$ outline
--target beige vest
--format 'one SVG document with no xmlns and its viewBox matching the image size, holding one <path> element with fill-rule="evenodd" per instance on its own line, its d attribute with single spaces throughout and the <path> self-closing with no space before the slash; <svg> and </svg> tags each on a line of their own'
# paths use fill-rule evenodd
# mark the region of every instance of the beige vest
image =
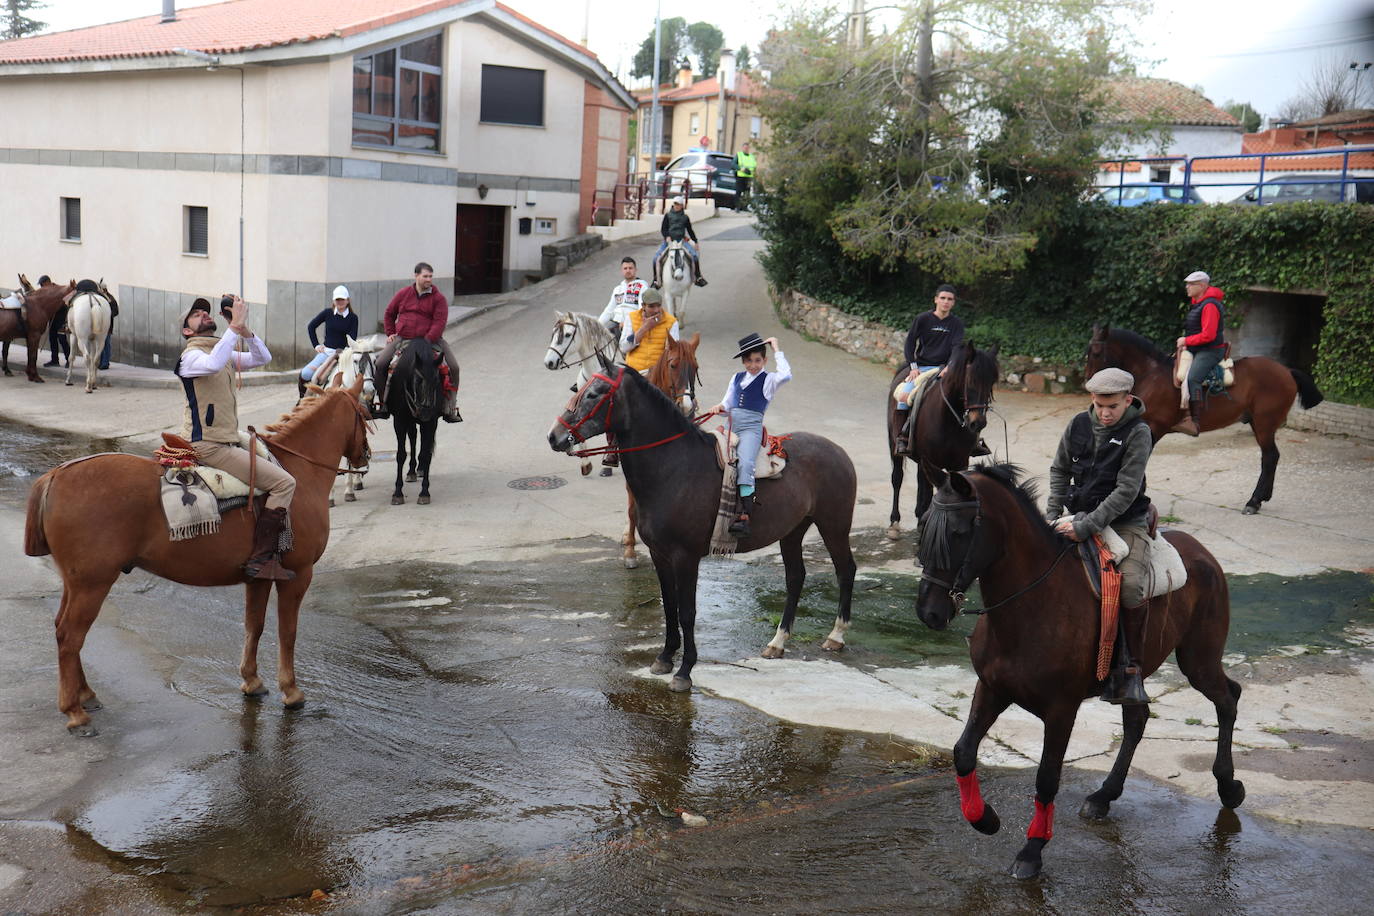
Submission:
<svg viewBox="0 0 1374 916">
<path fill-rule="evenodd" d="M 180 436 L 193 442 L 203 440 L 237 445 L 239 441 L 233 364 L 232 359 L 222 370 L 212 375 L 181 379 L 187 400 Z M 219 339 L 212 337 L 195 337 L 189 339 L 182 355 L 192 351 L 208 353 L 219 343 Z"/>
</svg>

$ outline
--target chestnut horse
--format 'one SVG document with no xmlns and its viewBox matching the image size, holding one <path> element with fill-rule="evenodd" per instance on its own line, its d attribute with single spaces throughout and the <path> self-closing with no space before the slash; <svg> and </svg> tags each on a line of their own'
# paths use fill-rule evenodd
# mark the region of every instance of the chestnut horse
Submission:
<svg viewBox="0 0 1374 916">
<path fill-rule="evenodd" d="M 933 491 L 931 481 L 940 470 L 953 471 L 969 467 L 971 453 L 987 423 L 987 413 L 993 398 L 993 390 L 1000 372 L 996 359 L 998 347 L 978 351 L 970 342 L 952 352 L 945 374 L 935 382 L 920 402 L 907 457 L 896 453 L 896 437 L 908 417 L 908 411 L 898 410 L 892 395 L 897 386 L 907 378 L 909 368 L 899 368 L 887 390 L 887 439 L 892 468 L 891 480 L 893 499 L 887 538 L 895 540 L 900 537 L 899 497 L 904 478 L 905 462 L 908 458 L 917 464 L 917 501 L 915 513 L 918 526 L 928 507 Z"/>
<path fill-rule="evenodd" d="M 1324 398 L 1308 374 L 1266 357 L 1254 356 L 1237 359 L 1234 364 L 1235 383 L 1222 394 L 1207 396 L 1199 431 L 1204 432 L 1224 428 L 1238 421 L 1248 423 L 1261 450 L 1261 472 L 1256 486 L 1243 511 L 1245 515 L 1257 514 L 1263 502 L 1271 499 L 1280 453 L 1275 442 L 1277 430 L 1284 424 L 1296 396 L 1305 410 L 1317 406 Z M 1173 382 L 1174 360 L 1136 332 L 1095 325 L 1086 358 L 1085 379 L 1103 368 L 1116 367 L 1130 372 L 1135 378 L 1134 392 L 1145 404 L 1143 416 L 1156 443 L 1187 415 Z"/>
<path fill-rule="evenodd" d="M 44 383 L 44 379 L 39 375 L 37 360 L 43 337 L 52 318 L 62 306 L 64 297 L 75 289 L 75 280 L 64 286 L 52 285 L 34 290 L 20 274 L 21 287 L 25 290 L 27 320 L 21 329 L 18 310 L 0 309 L 0 368 L 5 376 L 13 376 L 8 364 L 8 355 L 11 342 L 16 339 L 24 339 L 27 352 L 26 375 L 30 382 Z"/>
<path fill-rule="evenodd" d="M 25 553 L 30 556 L 51 555 L 63 581 L 63 594 L 55 623 L 59 671 L 58 707 L 68 716 L 67 729 L 79 737 L 96 734 L 87 711 L 100 707 L 82 669 L 80 654 L 86 635 L 118 575 L 138 567 L 184 585 L 223 586 L 244 583 L 243 565 L 251 552 L 256 514 L 246 507 L 224 513 L 218 533 L 171 542 L 159 491 L 163 468 L 153 459 L 124 454 L 101 454 L 67 463 L 41 476 L 31 489 L 26 510 Z M 341 457 L 358 467 L 367 462 L 367 412 L 358 401 L 362 380 L 349 389 L 337 388 L 303 402 L 268 429 L 273 435 L 262 439 L 297 483 L 290 511 L 293 545 L 281 561 L 296 577 L 276 583 L 279 638 L 278 682 L 284 704 L 292 710 L 304 704 L 304 694 L 296 682 L 294 654 L 299 609 L 329 536 L 328 498 Z M 253 580 L 245 583 L 245 641 L 240 668 L 243 695 L 256 698 L 268 692 L 258 673 L 257 652 L 273 580 Z"/>
<path fill-rule="evenodd" d="M 1018 469 L 1007 464 L 941 475 L 918 550 L 923 572 L 915 607 L 922 622 L 940 631 L 961 611 L 965 591 L 978 579 L 986 605 L 970 639 L 970 654 L 977 679 L 967 723 L 953 751 L 963 815 L 981 834 L 996 833 L 1001 820 L 981 796 L 976 773 L 977 747 L 1000 714 L 1013 702 L 1043 720 L 1044 742 L 1037 775 L 1033 818 L 1013 868 L 1013 876 L 1026 879 L 1041 871 L 1041 852 L 1052 836 L 1054 808 L 1064 757 L 1079 705 L 1102 690 L 1096 675 L 1101 605 L 1076 557 L 1064 558 L 1075 546 L 1044 522 L 1033 489 L 1017 484 Z M 1243 784 L 1234 778 L 1231 743 L 1241 687 L 1226 676 L 1222 662 L 1230 615 L 1227 581 L 1216 559 L 1190 535 L 1172 530 L 1164 535 L 1180 553 L 1187 571 L 1187 584 L 1150 602 L 1137 643 L 1145 674 L 1153 673 L 1171 652 L 1191 685 L 1214 703 L 1218 721 L 1217 749 L 1212 769 L 1223 806 L 1237 808 L 1246 796 Z M 1106 817 L 1111 802 L 1120 797 L 1127 772 L 1149 716 L 1147 705 L 1123 705 L 1123 735 L 1115 764 L 1100 789 L 1086 798 L 1079 815 L 1097 819 Z"/>
<path fill-rule="evenodd" d="M 671 400 L 631 369 L 619 366 L 595 375 L 570 402 L 547 436 L 554 451 L 570 452 L 576 444 L 609 431 L 621 453 L 622 471 L 638 505 L 640 533 L 649 549 L 661 587 L 666 627 L 665 645 L 650 668 L 656 674 L 668 673 L 679 646 L 683 661 L 668 687 L 675 692 L 691 691 L 691 672 L 698 658 L 694 637 L 699 562 L 710 550 L 724 475 L 717 461 L 714 437 L 698 429 Z M 803 537 L 814 522 L 834 563 L 839 589 L 839 614 L 822 648 L 842 650 L 847 629 L 856 567 L 849 542 L 857 485 L 855 468 L 843 448 L 820 436 L 799 431 L 786 439 L 788 466 L 780 477 L 758 481 L 751 537 L 739 540 L 737 550 L 748 553 L 779 541 L 784 564 L 787 596 L 783 616 L 773 641 L 764 651 L 765 657 L 781 657 L 792 626 L 806 574 L 802 553 Z"/>
</svg>

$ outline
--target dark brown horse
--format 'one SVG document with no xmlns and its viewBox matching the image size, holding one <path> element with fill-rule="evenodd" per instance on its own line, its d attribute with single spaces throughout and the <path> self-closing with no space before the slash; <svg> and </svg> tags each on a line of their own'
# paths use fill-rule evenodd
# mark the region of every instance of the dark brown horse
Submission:
<svg viewBox="0 0 1374 916">
<path fill-rule="evenodd" d="M 989 835 L 1000 829 L 999 817 L 981 797 L 975 768 L 978 745 L 1001 713 L 1013 702 L 1044 722 L 1044 744 L 1037 773 L 1033 820 L 1013 867 L 1014 876 L 1027 879 L 1041 871 L 1041 851 L 1052 836 L 1054 806 L 1064 757 L 1079 705 L 1102 690 L 1095 673 L 1101 609 L 1079 560 L 1068 555 L 1074 545 L 1054 532 L 1041 516 L 1034 492 L 1017 484 L 1018 468 L 1002 465 L 952 473 L 942 480 L 924 525 L 919 554 L 923 574 L 916 603 L 918 615 L 931 628 L 942 631 L 961 610 L 965 591 L 978 579 L 986 606 L 970 640 L 970 656 L 978 678 L 967 723 L 953 751 L 963 814 L 976 830 Z M 1150 600 L 1138 644 L 1145 675 L 1154 672 L 1171 652 L 1191 685 L 1215 704 L 1219 727 L 1213 772 L 1223 806 L 1235 809 L 1246 795 L 1242 783 L 1234 778 L 1231 742 L 1241 688 L 1226 676 L 1221 662 L 1229 625 L 1229 595 L 1224 573 L 1213 556 L 1191 536 L 1172 530 L 1164 535 L 1181 555 L 1188 574 L 1184 587 Z M 1124 705 L 1123 735 L 1116 762 L 1100 789 L 1087 798 L 1079 814 L 1088 818 L 1105 818 L 1111 802 L 1120 797 L 1127 772 L 1149 716 L 1147 705 Z"/>
<path fill-rule="evenodd" d="M 640 533 L 651 554 L 661 587 L 666 627 L 665 645 L 650 669 L 659 674 L 671 672 L 674 655 L 682 647 L 682 663 L 670 683 L 671 691 L 688 692 L 697 655 L 694 633 L 699 562 L 709 551 L 722 489 L 722 471 L 716 459 L 714 437 L 702 432 L 669 399 L 631 369 L 621 366 L 595 375 L 573 399 L 548 434 L 550 446 L 565 453 L 590 437 L 610 431 L 621 454 L 621 468 L 638 505 Z M 786 439 L 788 466 L 780 477 L 758 481 L 751 537 L 739 541 L 737 549 L 745 553 L 780 541 L 788 595 L 781 623 L 765 657 L 780 657 L 791 630 L 806 572 L 802 556 L 802 538 L 814 522 L 834 563 L 839 586 L 839 614 L 823 648 L 843 648 L 856 568 L 849 541 L 857 484 L 853 464 L 842 448 L 827 439 L 803 431 Z"/>
<path fill-rule="evenodd" d="M 81 667 L 80 652 L 87 633 L 118 575 L 137 567 L 185 585 L 221 586 L 245 583 L 242 566 L 251 552 L 255 518 L 247 507 L 225 513 L 218 533 L 172 542 L 160 497 L 160 478 L 164 469 L 152 459 L 123 454 L 103 454 L 65 464 L 42 476 L 31 488 L 27 509 L 24 551 L 30 556 L 51 555 L 63 581 L 63 594 L 55 623 L 59 666 L 58 708 L 68 716 L 67 729 L 80 736 L 95 735 L 87 710 L 100 707 Z M 294 653 L 299 608 L 329 536 L 329 494 L 341 457 L 356 467 L 367 463 L 367 412 L 358 402 L 362 379 L 350 389 L 333 388 L 320 397 L 303 401 L 263 439 L 297 483 L 290 511 L 293 545 L 281 562 L 296 573 L 294 580 L 276 582 L 279 641 L 278 683 L 287 708 L 299 708 L 305 697 L 295 680 Z M 268 692 L 258 674 L 257 657 L 272 580 L 246 582 L 245 643 L 240 668 L 243 695 L 256 698 Z"/>
<path fill-rule="evenodd" d="M 1260 477 L 1242 514 L 1257 514 L 1263 502 L 1271 499 L 1280 454 L 1275 438 L 1297 396 L 1304 410 L 1317 406 L 1324 398 L 1308 374 L 1265 357 L 1253 356 L 1234 361 L 1235 384 L 1223 394 L 1208 396 L 1199 431 L 1220 430 L 1238 421 L 1249 424 L 1262 453 Z M 1174 360 L 1143 337 L 1129 330 L 1095 325 L 1086 358 L 1085 378 L 1108 366 L 1125 369 L 1135 377 L 1134 393 L 1145 403 L 1145 419 L 1156 443 L 1188 414 L 1173 383 Z"/>
<path fill-rule="evenodd" d="M 11 341 L 18 339 L 24 340 L 27 352 L 26 375 L 30 382 L 44 383 L 44 379 L 39 375 L 37 360 L 43 337 L 52 318 L 62 306 L 64 297 L 75 289 L 74 280 L 63 286 L 52 285 L 34 290 L 21 274 L 21 286 L 25 291 L 27 320 L 21 328 L 18 310 L 0 309 L 0 368 L 5 376 L 13 376 L 8 364 L 8 355 Z"/>
<path fill-rule="evenodd" d="M 976 350 L 970 342 L 952 354 L 947 370 L 926 394 L 918 409 L 909 456 L 898 455 L 896 448 L 896 438 L 909 416 L 909 411 L 898 409 L 892 395 L 898 385 L 906 379 L 909 370 L 903 367 L 896 372 L 887 392 L 887 440 L 892 466 L 893 499 L 887 536 L 895 541 L 900 535 L 899 501 L 907 457 L 916 462 L 918 491 L 915 517 L 919 523 L 929 505 L 933 489 L 931 482 L 938 470 L 961 470 L 969 467 L 970 455 L 987 423 L 987 411 L 993 399 L 993 388 L 999 376 L 996 345 L 986 351 Z"/>
</svg>

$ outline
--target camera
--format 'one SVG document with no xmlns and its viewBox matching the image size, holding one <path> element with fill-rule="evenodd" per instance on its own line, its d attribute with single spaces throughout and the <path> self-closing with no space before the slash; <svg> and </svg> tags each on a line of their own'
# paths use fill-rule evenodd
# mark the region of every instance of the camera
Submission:
<svg viewBox="0 0 1374 916">
<path fill-rule="evenodd" d="M 232 295 L 226 295 L 221 298 L 219 309 L 221 315 L 227 319 L 231 318 L 234 299 Z"/>
</svg>

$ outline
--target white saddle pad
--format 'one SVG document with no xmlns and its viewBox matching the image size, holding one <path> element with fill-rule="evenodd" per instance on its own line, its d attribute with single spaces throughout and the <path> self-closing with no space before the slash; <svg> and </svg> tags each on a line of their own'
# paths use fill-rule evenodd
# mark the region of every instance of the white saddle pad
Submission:
<svg viewBox="0 0 1374 916">
<path fill-rule="evenodd" d="M 1187 581 L 1187 571 L 1179 552 L 1163 535 L 1163 529 L 1157 528 L 1155 536 L 1151 541 L 1149 578 L 1151 585 L 1147 598 L 1158 597 L 1183 586 Z M 1117 567 L 1130 551 L 1124 539 L 1110 526 L 1099 532 Z"/>
<path fill-rule="evenodd" d="M 249 490 L 247 482 L 218 469 L 200 465 L 192 469 L 215 495 L 217 499 L 222 500 L 248 496 Z M 256 444 L 259 460 L 265 460 L 275 465 L 279 463 L 259 439 Z M 239 430 L 240 446 L 247 449 L 250 437 L 246 430 Z M 257 487 L 255 492 L 262 493 L 266 492 L 265 488 Z"/>
<path fill-rule="evenodd" d="M 16 291 L 7 297 L 0 298 L 0 309 L 18 310 L 22 307 L 23 303 Z"/>
<path fill-rule="evenodd" d="M 755 465 L 755 480 L 768 479 L 780 476 L 787 463 L 787 458 L 769 454 L 768 449 L 767 436 L 761 443 Z M 726 428 L 721 425 L 711 430 L 717 441 L 718 458 L 728 454 L 725 448 L 725 440 Z M 739 438 L 736 434 L 730 433 L 730 447 L 732 451 L 737 450 Z"/>
</svg>

